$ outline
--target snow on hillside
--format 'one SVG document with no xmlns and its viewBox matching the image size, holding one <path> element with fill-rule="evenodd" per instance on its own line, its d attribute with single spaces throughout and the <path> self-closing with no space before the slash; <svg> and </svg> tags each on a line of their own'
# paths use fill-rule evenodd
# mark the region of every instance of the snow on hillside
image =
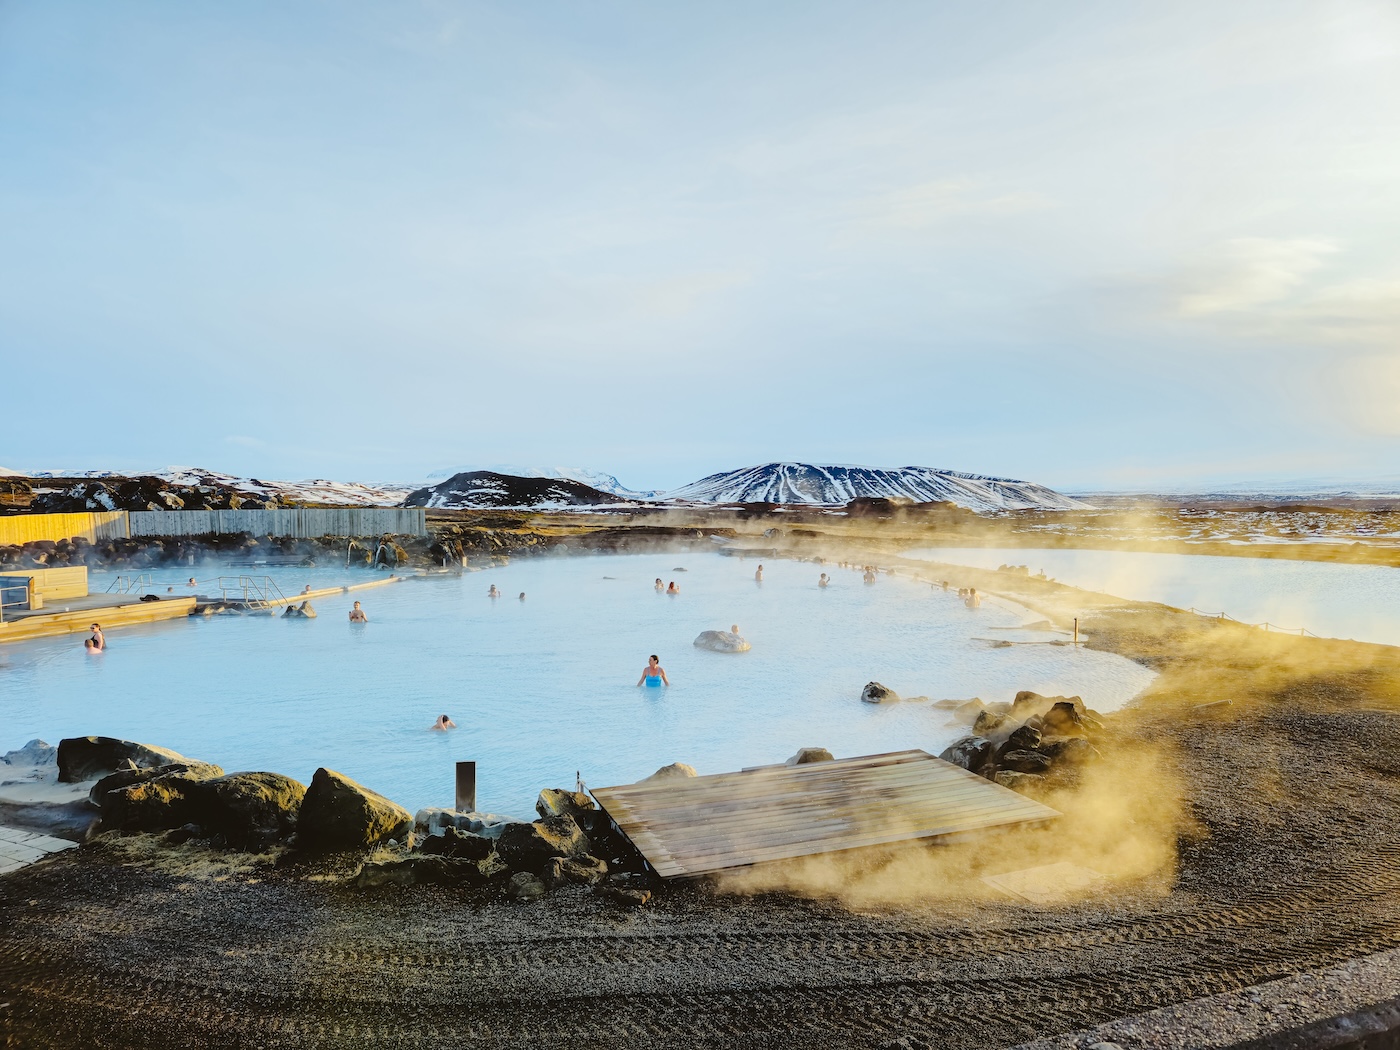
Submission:
<svg viewBox="0 0 1400 1050">
<path fill-rule="evenodd" d="M 172 466 L 162 470 L 142 471 L 40 471 L 27 475 L 35 479 L 68 478 L 113 478 L 154 477 L 171 485 L 195 487 L 204 486 L 259 498 L 275 495 L 298 504 L 319 503 L 341 506 L 398 507 L 414 486 L 403 484 L 372 485 L 354 482 L 339 482 L 322 479 L 295 481 L 267 481 L 230 475 L 197 467 Z"/>
<path fill-rule="evenodd" d="M 625 502 L 611 493 L 601 491 L 581 482 L 565 479 L 502 474 L 491 471 L 463 471 L 444 481 L 409 493 L 404 505 L 447 509 L 524 508 L 545 510 L 584 507 L 616 506 Z"/>
<path fill-rule="evenodd" d="M 689 502 L 716 503 L 758 502 L 841 506 L 858 497 L 902 498 L 917 502 L 947 501 L 977 511 L 1020 509 L 1045 509 L 1062 510 L 1082 508 L 1089 505 L 1034 483 L 916 466 L 888 469 L 854 466 L 793 463 L 770 463 L 712 475 L 664 494 L 664 499 Z"/>
<path fill-rule="evenodd" d="M 629 500 L 645 500 L 661 498 L 662 494 L 659 490 L 633 490 L 622 485 L 616 477 L 607 473 L 586 468 L 570 467 L 526 467 L 496 464 L 481 468 L 463 466 L 432 472 L 426 479 L 431 482 L 446 479 L 459 474 L 485 471 L 503 476 L 568 480 L 578 482 L 591 488 Z"/>
</svg>

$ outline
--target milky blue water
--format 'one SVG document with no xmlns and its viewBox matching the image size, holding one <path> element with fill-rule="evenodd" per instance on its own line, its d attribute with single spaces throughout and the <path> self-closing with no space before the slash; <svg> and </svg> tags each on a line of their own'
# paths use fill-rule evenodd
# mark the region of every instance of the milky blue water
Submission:
<svg viewBox="0 0 1400 1050">
<path fill-rule="evenodd" d="M 782 761 L 803 746 L 824 746 L 840 757 L 919 747 L 936 753 L 965 731 L 928 704 L 868 705 L 858 699 L 865 682 L 876 679 L 904 695 L 1008 701 L 1019 689 L 1079 695 L 1100 711 L 1119 706 L 1151 681 L 1150 671 L 1112 654 L 1039 644 L 998 648 L 978 639 L 1023 636 L 995 630 L 1041 618 L 995 600 L 969 611 L 955 596 L 897 576 L 866 586 L 855 572 L 796 562 L 768 561 L 762 585 L 753 580 L 756 561 L 709 554 L 525 558 L 491 571 L 416 580 L 315 601 L 321 616 L 313 620 L 220 616 L 111 631 L 105 654 L 85 655 L 80 634 L 0 648 L 0 751 L 38 737 L 102 734 L 153 743 L 233 769 L 272 769 L 306 782 L 320 764 L 339 771 L 408 806 L 452 805 L 454 761 L 478 761 L 478 808 L 528 814 L 540 787 L 573 785 L 577 771 L 591 787 L 632 782 L 678 760 L 710 773 Z M 717 654 L 692 647 L 697 633 L 737 623 L 754 648 L 744 654 Z M 284 593 L 367 577 L 330 569 L 272 570 Z M 673 684 L 668 690 L 635 687 L 649 653 L 657 653 Z M 352 626 L 346 617 L 353 596 L 362 600 L 371 622 Z M 652 589 L 654 577 L 678 581 L 682 594 L 671 598 Z M 443 712 L 460 726 L 445 735 L 427 729 Z M 201 592 L 209 593 L 208 577 L 233 570 L 200 567 Z M 189 569 L 158 579 L 180 591 Z M 829 589 L 816 586 L 823 568 L 835 578 Z M 104 589 L 106 579 L 94 573 L 92 590 Z M 485 597 L 494 582 L 507 597 Z"/>
<path fill-rule="evenodd" d="M 908 557 L 986 568 L 1007 564 L 1025 564 L 1032 574 L 1040 571 L 1069 585 L 1123 597 L 1218 613 L 1251 623 L 1267 622 L 1286 628 L 1304 628 L 1321 636 L 1400 645 L 1400 569 L 1382 566 L 1344 565 L 1271 559 L 1085 550 L 930 548 L 906 552 Z"/>
</svg>

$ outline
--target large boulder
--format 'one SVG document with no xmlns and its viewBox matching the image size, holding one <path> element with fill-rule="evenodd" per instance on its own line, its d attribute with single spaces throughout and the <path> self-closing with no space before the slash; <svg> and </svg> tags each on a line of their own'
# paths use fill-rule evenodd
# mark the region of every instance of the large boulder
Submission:
<svg viewBox="0 0 1400 1050">
<path fill-rule="evenodd" d="M 696 777 L 698 775 L 694 767 L 685 763 L 677 762 L 661 768 L 638 783 L 643 783 Z"/>
<path fill-rule="evenodd" d="M 239 848 L 257 848 L 288 837 L 295 828 L 306 787 L 292 778 L 269 772 L 240 772 L 206 781 L 198 791 L 204 796 L 205 815 L 200 822 L 209 834 L 222 834 L 230 845 Z"/>
<path fill-rule="evenodd" d="M 579 825 L 569 816 L 548 817 L 528 825 L 512 825 L 505 829 L 496 844 L 496 853 L 512 870 L 541 874 L 553 858 L 581 856 L 590 852 L 591 844 Z"/>
<path fill-rule="evenodd" d="M 1006 770 L 996 772 L 994 779 L 995 783 L 1022 794 L 1035 795 L 1041 793 L 1046 788 L 1046 779 L 1043 775 Z"/>
<path fill-rule="evenodd" d="M 1030 774 L 1043 774 L 1051 767 L 1051 760 L 1045 755 L 1037 751 L 1029 750 L 1013 750 L 999 755 L 997 762 L 998 770 Z"/>
<path fill-rule="evenodd" d="M 223 773 L 219 767 L 201 763 L 176 763 L 152 770 L 125 770 L 103 779 L 90 791 L 90 799 L 96 798 L 102 812 L 101 830 L 144 831 L 168 830 L 192 823 L 203 826 L 207 813 L 205 785 Z"/>
<path fill-rule="evenodd" d="M 496 842 L 491 838 L 459 830 L 453 827 L 447 827 L 439 834 L 426 836 L 419 845 L 420 853 L 474 861 L 484 860 L 492 851 Z"/>
<path fill-rule="evenodd" d="M 824 748 L 810 747 L 802 747 L 793 756 L 786 760 L 785 765 L 792 766 L 828 761 L 833 761 L 834 757 L 830 751 Z"/>
<path fill-rule="evenodd" d="M 860 699 L 867 703 L 878 704 L 896 702 L 901 698 L 896 692 L 875 681 L 871 681 L 863 688 Z"/>
<path fill-rule="evenodd" d="M 569 816 L 577 819 L 585 812 L 595 810 L 595 804 L 588 795 L 580 791 L 569 791 L 565 789 L 546 789 L 541 790 L 534 807 L 541 818 L 556 816 Z"/>
<path fill-rule="evenodd" d="M 478 886 L 487 881 L 488 876 L 483 872 L 480 864 L 469 860 L 429 855 L 413 855 L 408 857 L 363 863 L 352 879 L 357 888 L 375 888 L 387 886 L 439 885 L 458 886 Z"/>
<path fill-rule="evenodd" d="M 695 647 L 723 653 L 733 653 L 749 651 L 751 647 L 750 643 L 740 635 L 729 631 L 705 630 L 696 637 L 693 643 Z"/>
<path fill-rule="evenodd" d="M 956 741 L 940 754 L 940 759 L 967 770 L 975 772 L 981 768 L 993 754 L 995 746 L 989 739 L 973 735 L 964 737 Z"/>
<path fill-rule="evenodd" d="M 187 763 L 191 760 L 180 754 L 168 749 L 105 736 L 87 736 L 60 740 L 57 754 L 60 782 L 74 783 L 97 778 L 121 769 L 129 762 L 140 768 L 152 768 L 175 763 Z"/>
<path fill-rule="evenodd" d="M 412 831 L 413 819 L 406 809 L 337 772 L 318 767 L 303 798 L 298 819 L 298 843 L 313 850 L 355 850 L 368 848 L 391 838 L 400 838 Z"/>
<path fill-rule="evenodd" d="M 596 886 L 608 873 L 608 864 L 598 857 L 587 855 L 573 857 L 558 857 L 550 859 L 542 873 L 542 879 L 550 888 L 566 883 Z"/>
</svg>

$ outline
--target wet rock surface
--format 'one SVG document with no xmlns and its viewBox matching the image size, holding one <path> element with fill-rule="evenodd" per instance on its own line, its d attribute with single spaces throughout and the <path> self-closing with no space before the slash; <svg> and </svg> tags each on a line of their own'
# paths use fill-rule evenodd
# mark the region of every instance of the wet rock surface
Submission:
<svg viewBox="0 0 1400 1050">
<path fill-rule="evenodd" d="M 717 630 L 707 630 L 702 632 L 695 638 L 693 643 L 694 647 L 722 653 L 737 653 L 751 650 L 751 644 L 742 636 L 729 631 Z"/>
<path fill-rule="evenodd" d="M 898 702 L 900 698 L 896 692 L 876 681 L 871 681 L 863 688 L 860 698 L 862 702 L 878 704 Z"/>
<path fill-rule="evenodd" d="M 88 736 L 62 739 L 57 750 L 58 778 L 60 782 L 74 783 L 96 778 L 115 772 L 128 764 L 138 768 L 151 768 L 174 763 L 188 763 L 193 761 L 174 751 L 161 747 L 104 736 Z"/>
</svg>

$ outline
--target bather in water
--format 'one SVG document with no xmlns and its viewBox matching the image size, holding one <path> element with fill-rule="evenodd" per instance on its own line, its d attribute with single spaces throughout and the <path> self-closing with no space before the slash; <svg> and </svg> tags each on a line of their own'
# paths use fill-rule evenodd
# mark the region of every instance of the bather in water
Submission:
<svg viewBox="0 0 1400 1050">
<path fill-rule="evenodd" d="M 669 680 L 665 671 L 659 664 L 659 657 L 654 654 L 649 657 L 649 661 L 637 683 L 638 686 L 657 687 L 665 686 L 669 687 Z"/>
</svg>

